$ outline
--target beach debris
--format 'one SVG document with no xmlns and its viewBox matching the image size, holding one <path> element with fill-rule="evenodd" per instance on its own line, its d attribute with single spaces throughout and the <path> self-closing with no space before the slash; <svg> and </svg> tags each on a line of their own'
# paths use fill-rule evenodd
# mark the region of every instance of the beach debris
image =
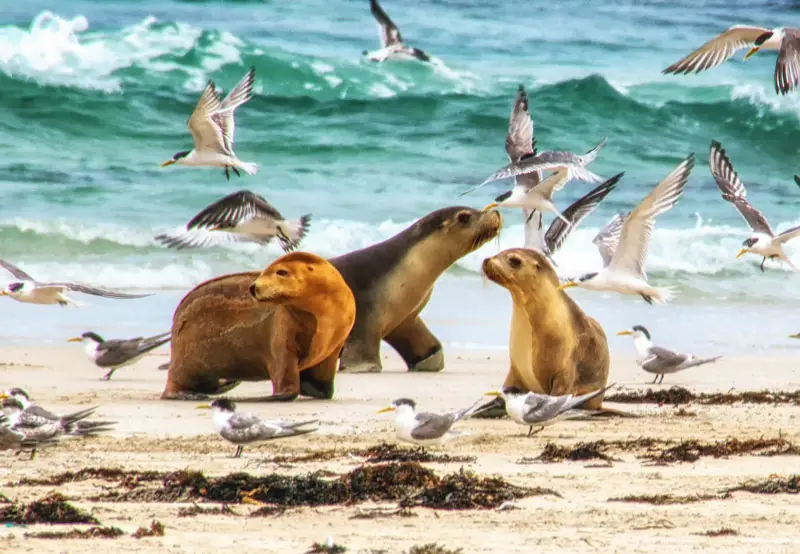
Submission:
<svg viewBox="0 0 800 554">
<path fill-rule="evenodd" d="M 712 537 L 727 536 L 738 536 L 740 532 L 731 528 L 723 527 L 718 529 L 710 530 L 700 533 L 694 533 L 697 535 Z"/>
<path fill-rule="evenodd" d="M 705 405 L 728 405 L 737 403 L 754 404 L 789 404 L 800 405 L 800 391 L 771 391 L 767 390 L 719 393 L 704 393 L 696 394 L 683 387 L 673 386 L 665 390 L 656 390 L 648 389 L 643 392 L 639 391 L 619 392 L 605 397 L 605 401 L 620 403 L 670 404 L 675 405 L 694 403 Z"/>
<path fill-rule="evenodd" d="M 440 545 L 437 543 L 428 543 L 426 544 L 412 546 L 407 552 L 407 554 L 463 554 L 463 550 L 460 548 L 454 549 L 450 549 Z"/>
<path fill-rule="evenodd" d="M 517 510 L 521 509 L 517 504 L 511 501 L 505 501 L 498 506 L 496 510 L 499 511 L 504 511 Z"/>
<path fill-rule="evenodd" d="M 711 495 L 691 495 L 681 496 L 669 494 L 654 494 L 650 495 L 646 494 L 644 495 L 630 495 L 622 497 L 614 497 L 607 500 L 609 502 L 617 502 L 642 503 L 656 505 L 677 505 L 694 503 L 709 500 L 715 500 L 727 498 L 727 496 Z"/>
<path fill-rule="evenodd" d="M 603 440 L 588 442 L 580 442 L 573 446 L 562 446 L 549 442 L 545 446 L 542 452 L 536 458 L 522 458 L 516 462 L 519 464 L 540 463 L 549 463 L 565 461 L 603 460 L 609 462 L 618 460 L 608 455 L 604 451 L 609 445 Z"/>
<path fill-rule="evenodd" d="M 329 554 L 339 554 L 347 551 L 346 547 L 335 543 L 332 536 L 329 536 L 324 543 L 316 542 L 312 544 L 306 554 L 320 553 Z"/>
<path fill-rule="evenodd" d="M 157 520 L 152 520 L 149 527 L 140 527 L 133 533 L 131 535 L 133 538 L 140 539 L 148 537 L 157 537 L 164 536 L 165 532 L 165 527 L 162 523 Z"/>
<path fill-rule="evenodd" d="M 412 509 L 401 507 L 388 509 L 384 508 L 377 508 L 360 510 L 355 514 L 348 519 L 375 519 L 391 517 L 419 517 Z"/>
<path fill-rule="evenodd" d="M 476 461 L 476 456 L 456 456 L 445 454 L 438 454 L 427 451 L 424 447 L 408 448 L 401 447 L 397 445 L 384 442 L 380 444 L 363 450 L 359 454 L 367 459 L 369 463 L 394 462 L 425 462 L 429 463 L 433 462 L 444 463 L 472 463 Z"/>
<path fill-rule="evenodd" d="M 100 525 L 99 521 L 90 514 L 70 504 L 64 496 L 58 493 L 51 493 L 43 498 L 27 504 L 21 503 L 13 503 L 0 508 L 0 523 L 27 524 L 47 523 L 52 524 L 91 524 Z"/>
<path fill-rule="evenodd" d="M 207 507 L 201 506 L 194 502 L 192 506 L 180 508 L 177 514 L 177 517 L 194 517 L 198 515 L 228 515 L 239 516 L 242 515 L 235 511 L 227 504 L 223 504 L 220 506 L 215 506 Z"/>
<path fill-rule="evenodd" d="M 764 481 L 749 481 L 723 491 L 725 493 L 729 493 L 741 491 L 759 494 L 796 494 L 800 493 L 800 474 L 794 474 L 786 477 L 776 475 L 772 475 Z"/>
<path fill-rule="evenodd" d="M 654 464 L 663 464 L 679 462 L 694 462 L 703 457 L 722 458 L 737 455 L 754 454 L 762 456 L 793 455 L 800 455 L 800 448 L 789 441 L 779 437 L 766 439 L 762 438 L 756 439 L 746 439 L 742 440 L 734 438 L 714 443 L 702 443 L 696 440 L 685 440 L 674 446 L 669 447 L 657 453 L 645 453 L 642 458 L 649 460 Z"/>
<path fill-rule="evenodd" d="M 69 531 L 56 531 L 28 532 L 24 533 L 24 538 L 49 539 L 59 540 L 66 539 L 92 539 L 96 538 L 113 539 L 118 538 L 126 533 L 117 527 L 107 527 L 95 526 L 85 530 L 77 529 L 73 529 Z"/>
</svg>

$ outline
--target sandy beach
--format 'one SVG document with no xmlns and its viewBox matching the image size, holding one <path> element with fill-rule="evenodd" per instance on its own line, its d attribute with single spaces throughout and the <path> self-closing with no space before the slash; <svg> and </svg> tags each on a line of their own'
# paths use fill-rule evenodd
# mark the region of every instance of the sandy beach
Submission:
<svg viewBox="0 0 800 554">
<path fill-rule="evenodd" d="M 395 443 L 392 414 L 374 415 L 398 395 L 416 399 L 421 408 L 439 411 L 465 406 L 502 383 L 507 362 L 506 354 L 448 351 L 448 367 L 440 374 L 409 374 L 390 350 L 384 348 L 386 369 L 380 374 L 337 376 L 335 400 L 328 402 L 302 400 L 287 404 L 252 404 L 239 407 L 272 418 L 320 418 L 318 433 L 246 448 L 242 459 L 232 459 L 234 447 L 213 434 L 209 411 L 196 410 L 197 402 L 167 402 L 158 400 L 166 375 L 156 367 L 167 359 L 168 348 L 118 372 L 110 382 L 99 381 L 103 372 L 89 364 L 80 349 L 62 347 L 2 349 L 1 386 L 25 386 L 39 403 L 59 413 L 99 404 L 96 418 L 118 420 L 116 431 L 102 437 L 66 440 L 42 450 L 32 462 L 6 454 L 0 470 L 0 492 L 12 501 L 31 502 L 57 490 L 106 526 L 118 527 L 126 534 L 118 539 L 48 540 L 26 537 L 26 533 L 67 529 L 73 526 L 7 526 L 1 530 L 3 550 L 18 552 L 85 552 L 111 548 L 126 552 L 211 552 L 227 547 L 272 552 L 306 553 L 313 543 L 332 539 L 350 552 L 407 552 L 411 547 L 433 542 L 465 552 L 644 552 L 796 552 L 800 545 L 800 509 L 797 495 L 723 491 L 746 483 L 799 473 L 800 455 L 701 455 L 694 461 L 652 463 L 645 450 L 621 446 L 642 438 L 657 439 L 656 451 L 690 439 L 706 445 L 730 439 L 782 439 L 800 445 L 800 411 L 794 403 L 710 405 L 704 404 L 605 403 L 643 417 L 564 421 L 528 439 L 525 429 L 505 420 L 469 419 L 458 427 L 468 433 L 430 452 L 476 457 L 473 463 L 423 463 L 440 476 L 464 468 L 482 476 L 500 476 L 515 486 L 547 488 L 559 494 L 535 495 L 513 501 L 515 509 L 448 510 L 417 507 L 392 515 L 396 502 L 358 502 L 347 505 L 294 507 L 267 517 L 249 516 L 258 506 L 231 503 L 232 513 L 177 516 L 193 502 L 106 502 L 90 499 L 109 491 L 125 491 L 118 483 L 92 479 L 58 485 L 13 485 L 22 478 L 43 478 L 88 467 L 162 471 L 197 470 L 210 477 L 243 471 L 255 476 L 270 474 L 299 475 L 324 469 L 333 479 L 367 462 L 353 453 L 384 442 Z M 627 357 L 613 359 L 611 378 L 622 392 L 683 386 L 696 393 L 769 390 L 793 391 L 800 387 L 800 365 L 792 358 L 725 358 L 718 363 L 666 377 L 664 385 L 648 385 L 649 378 Z M 549 443 L 559 447 L 603 439 L 608 459 L 535 462 Z M 129 537 L 138 527 L 148 527 L 153 519 L 165 525 L 164 536 L 138 539 Z M 609 499 L 645 495 L 672 495 L 672 504 L 613 501 Z M 271 390 L 268 383 L 242 385 L 233 392 L 240 395 Z M 333 450 L 317 461 L 308 455 Z"/>
</svg>

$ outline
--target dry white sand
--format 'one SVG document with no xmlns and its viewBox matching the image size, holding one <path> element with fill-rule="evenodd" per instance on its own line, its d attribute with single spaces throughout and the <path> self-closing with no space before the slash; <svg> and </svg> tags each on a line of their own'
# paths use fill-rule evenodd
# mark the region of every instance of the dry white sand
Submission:
<svg viewBox="0 0 800 554">
<path fill-rule="evenodd" d="M 255 507 L 236 504 L 237 515 L 176 516 L 180 505 L 163 503 L 97 503 L 85 499 L 114 484 L 98 481 L 74 483 L 57 488 L 108 526 L 116 526 L 129 533 L 155 519 L 167 526 L 164 537 L 140 539 L 44 540 L 23 537 L 25 532 L 40 531 L 46 526 L 1 528 L 0 552 L 75 552 L 104 551 L 215 552 L 232 547 L 244 551 L 303 553 L 313 543 L 331 536 L 351 552 L 403 553 L 414 545 L 431 542 L 469 552 L 800 552 L 800 495 L 763 495 L 737 491 L 731 498 L 676 505 L 609 502 L 609 498 L 645 494 L 712 495 L 748 480 L 800 473 L 800 456 L 752 456 L 704 457 L 695 462 L 652 466 L 631 452 L 610 452 L 618 460 L 608 464 L 591 461 L 519 464 L 520 457 L 539 455 L 547 441 L 566 446 L 580 441 L 632 439 L 644 437 L 710 442 L 732 438 L 784 437 L 800 445 L 800 407 L 792 405 L 742 404 L 727 406 L 684 405 L 606 404 L 644 417 L 561 422 L 530 438 L 510 420 L 471 419 L 459 426 L 469 433 L 438 449 L 449 454 L 476 455 L 476 462 L 462 465 L 482 475 L 500 475 L 515 485 L 549 487 L 562 496 L 536 496 L 517 501 L 518 510 L 445 511 L 414 507 L 415 517 L 351 519 L 353 515 L 373 505 L 294 508 L 275 518 L 246 517 Z M 167 360 L 168 348 L 116 373 L 110 382 L 98 380 L 105 373 L 89 363 L 80 348 L 51 348 L 7 348 L 0 350 L 0 387 L 24 386 L 40 404 L 60 413 L 100 404 L 96 417 L 120 422 L 110 435 L 84 440 L 67 440 L 41 451 L 32 462 L 4 453 L 0 467 L 0 493 L 26 502 L 43 496 L 54 487 L 8 486 L 13 480 L 94 466 L 165 470 L 194 469 L 214 476 L 235 471 L 297 473 L 326 469 L 344 474 L 364 461 L 344 455 L 328 461 L 282 465 L 268 462 L 273 455 L 365 447 L 394 439 L 392 414 L 377 416 L 374 412 L 399 395 L 416 399 L 421 408 L 437 411 L 464 407 L 501 384 L 507 370 L 506 354 L 447 351 L 448 368 L 437 374 L 406 373 L 399 359 L 386 348 L 385 368 L 382 374 L 338 375 L 334 401 L 301 400 L 286 404 L 246 404 L 239 407 L 272 418 L 320 418 L 318 433 L 247 448 L 242 459 L 231 459 L 234 448 L 213 433 L 209 411 L 195 409 L 197 403 L 158 400 L 167 373 L 155 368 Z M 724 358 L 717 363 L 666 377 L 663 385 L 649 385 L 652 377 L 642 372 L 630 358 L 614 358 L 610 378 L 623 390 L 683 386 L 696 392 L 800 389 L 800 363 L 792 358 Z M 270 383 L 242 385 L 233 391 L 233 396 L 271 392 Z M 440 474 L 457 471 L 462 464 L 426 464 Z M 734 529 L 739 535 L 711 537 L 701 533 L 722 528 Z"/>
</svg>

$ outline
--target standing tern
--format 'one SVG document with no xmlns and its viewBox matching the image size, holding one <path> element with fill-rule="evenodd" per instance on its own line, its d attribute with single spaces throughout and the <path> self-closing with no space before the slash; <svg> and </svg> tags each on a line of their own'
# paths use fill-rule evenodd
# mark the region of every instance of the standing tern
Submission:
<svg viewBox="0 0 800 554">
<path fill-rule="evenodd" d="M 480 407 L 478 402 L 467 408 L 442 414 L 437 414 L 429 412 L 416 412 L 416 401 L 406 398 L 400 398 L 393 401 L 391 405 L 378 411 L 379 414 L 391 411 L 396 411 L 395 424 L 397 440 L 409 443 L 424 446 L 440 443 L 460 435 L 451 429 L 454 423 L 471 415 Z"/>
<path fill-rule="evenodd" d="M 800 29 L 779 27 L 774 29 L 752 26 L 734 25 L 716 37 L 710 40 L 689 55 L 662 71 L 666 74 L 687 74 L 691 72 L 697 73 L 720 65 L 741 49 L 749 47 L 750 49 L 744 57 L 744 61 L 761 49 L 778 50 L 774 76 L 775 92 L 784 95 L 796 87 L 800 78 Z"/>
<path fill-rule="evenodd" d="M 278 237 L 284 252 L 290 252 L 296 248 L 307 233 L 310 226 L 311 214 L 307 214 L 295 220 L 286 220 L 283 215 L 262 197 L 248 190 L 243 190 L 231 194 L 211 204 L 196 215 L 186 226 L 186 232 L 174 234 L 160 234 L 154 238 L 166 246 L 179 249 L 201 247 L 215 244 L 217 238 L 233 242 L 253 242 L 263 245 L 268 244 L 274 237 Z M 220 231 L 220 233 L 209 233 L 209 231 Z"/>
<path fill-rule="evenodd" d="M 711 172 L 722 194 L 722 198 L 734 205 L 745 220 L 752 229 L 752 235 L 742 243 L 742 247 L 736 256 L 737 259 L 746 253 L 751 253 L 762 256 L 761 271 L 765 271 L 764 265 L 767 259 L 776 259 L 784 261 L 796 271 L 800 271 L 792 262 L 785 253 L 783 246 L 788 241 L 800 236 L 800 226 L 793 227 L 781 233 L 776 236 L 764 215 L 750 204 L 746 197 L 746 191 L 743 184 L 721 144 L 715 140 L 711 142 L 709 161 Z"/>
<path fill-rule="evenodd" d="M 20 302 L 51 305 L 56 304 L 63 306 L 78 306 L 82 304 L 66 296 L 65 292 L 69 291 L 116 299 L 131 299 L 147 297 L 153 294 L 128 294 L 111 291 L 104 289 L 66 282 L 57 282 L 45 283 L 36 281 L 33 277 L 24 271 L 7 261 L 0 259 L 0 266 L 14 276 L 18 281 L 8 284 L 5 290 L 0 290 L 0 296 L 9 296 L 13 299 Z"/>
<path fill-rule="evenodd" d="M 68 339 L 68 342 L 81 342 L 85 344 L 85 352 L 97 367 L 110 369 L 101 379 L 108 381 L 117 369 L 133 364 L 140 360 L 144 355 L 171 340 L 171 331 L 147 338 L 139 337 L 131 339 L 113 339 L 107 340 L 96 333 L 89 331 L 79 336 Z"/>
<path fill-rule="evenodd" d="M 258 172 L 257 164 L 243 162 L 236 156 L 233 150 L 235 124 L 234 119 L 234 110 L 251 98 L 255 74 L 254 68 L 250 68 L 246 75 L 229 93 L 221 102 L 214 81 L 209 81 L 187 123 L 194 142 L 194 148 L 190 151 L 181 151 L 176 153 L 173 158 L 162 163 L 161 168 L 175 164 L 190 166 L 208 166 L 224 168 L 226 177 L 229 181 L 231 169 L 238 176 L 240 176 L 239 168 L 251 176 Z"/>
<path fill-rule="evenodd" d="M 300 429 L 304 426 L 317 423 L 317 420 L 310 420 L 297 423 L 292 423 L 281 421 L 267 421 L 252 413 L 236 413 L 235 403 L 226 398 L 218 398 L 207 404 L 202 404 L 196 408 L 201 409 L 211 409 L 213 425 L 222 438 L 238 446 L 233 457 L 240 457 L 246 444 L 281 438 L 296 436 L 316 431 L 316 428 L 308 429 Z"/>
<path fill-rule="evenodd" d="M 526 392 L 516 387 L 505 387 L 499 391 L 486 392 L 487 396 L 498 396 L 503 398 L 508 416 L 516 423 L 529 426 L 528 436 L 533 435 L 533 425 L 540 425 L 538 432 L 557 421 L 571 417 L 590 415 L 589 411 L 578 411 L 576 408 L 585 402 L 603 393 L 616 384 L 612 384 L 603 388 L 578 396 L 570 394 L 557 396 L 532 392 Z"/>
<path fill-rule="evenodd" d="M 674 295 L 673 289 L 669 287 L 655 288 L 648 283 L 644 267 L 645 260 L 656 217 L 671 209 L 678 201 L 683 191 L 694 164 L 694 154 L 690 154 L 663 180 L 645 197 L 640 204 L 625 217 L 620 230 L 620 239 L 610 261 L 601 271 L 589 273 L 561 284 L 559 290 L 572 287 L 582 287 L 590 290 L 613 291 L 623 294 L 639 295 L 648 303 L 667 303 Z"/>
<path fill-rule="evenodd" d="M 658 382 L 662 382 L 665 374 L 671 374 L 689 368 L 717 361 L 721 356 L 701 359 L 691 354 L 681 354 L 652 344 L 650 332 L 644 326 L 636 325 L 631 328 L 618 332 L 618 336 L 632 335 L 637 355 L 637 362 L 644 371 L 655 374 L 653 385 L 660 378 Z"/>
<path fill-rule="evenodd" d="M 407 46 L 403 41 L 399 30 L 376 0 L 370 0 L 370 10 L 378 25 L 381 43 L 381 49 L 372 52 L 364 51 L 363 55 L 367 57 L 370 61 L 381 62 L 391 59 L 415 59 L 426 62 L 430 61 L 430 56 L 423 51 L 419 49 Z"/>
</svg>

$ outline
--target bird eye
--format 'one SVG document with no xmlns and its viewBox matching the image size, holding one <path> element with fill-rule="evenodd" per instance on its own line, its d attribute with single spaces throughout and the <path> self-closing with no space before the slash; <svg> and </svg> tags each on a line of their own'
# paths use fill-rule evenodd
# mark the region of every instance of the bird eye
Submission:
<svg viewBox="0 0 800 554">
<path fill-rule="evenodd" d="M 285 277 L 289 275 L 289 273 L 287 270 L 283 269 L 280 269 L 276 271 L 276 275 L 283 277 Z"/>
<path fill-rule="evenodd" d="M 509 258 L 509 263 L 512 267 L 516 269 L 520 267 L 521 267 L 522 264 L 521 259 L 515 256 L 513 256 Z"/>
<path fill-rule="evenodd" d="M 458 221 L 463 224 L 469 223 L 471 216 L 472 215 L 466 212 L 462 212 L 458 214 Z"/>
</svg>

